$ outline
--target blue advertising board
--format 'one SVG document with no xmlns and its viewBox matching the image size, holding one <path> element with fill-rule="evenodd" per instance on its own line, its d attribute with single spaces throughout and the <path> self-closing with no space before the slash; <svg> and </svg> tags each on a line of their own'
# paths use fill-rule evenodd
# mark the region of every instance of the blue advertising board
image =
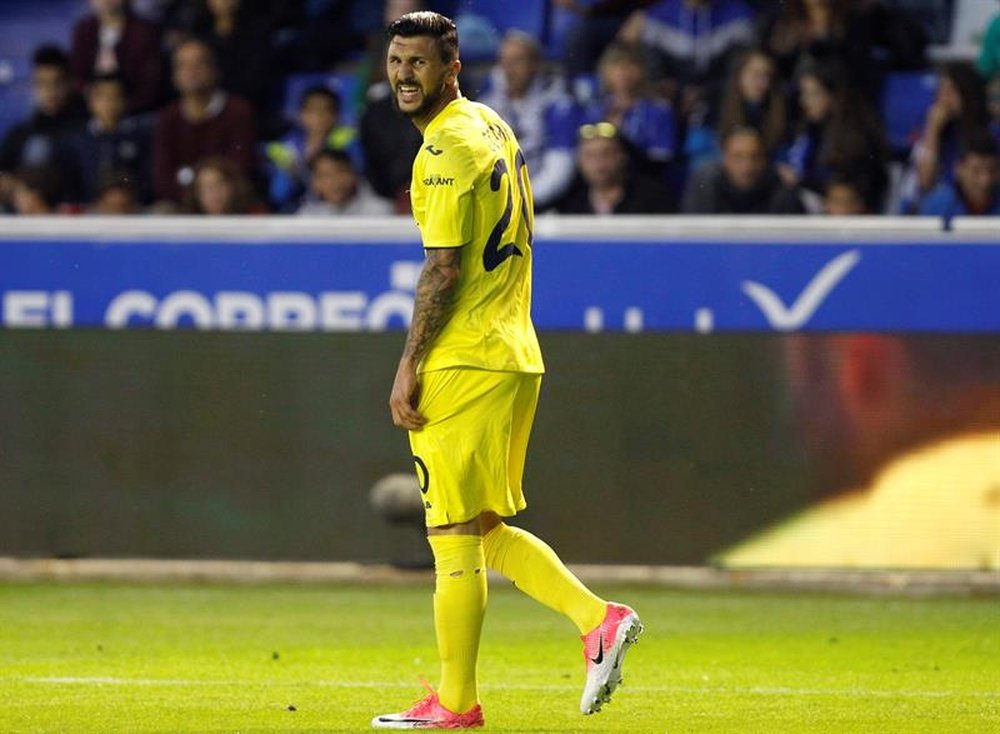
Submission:
<svg viewBox="0 0 1000 734">
<path fill-rule="evenodd" d="M 1000 244 L 915 237 L 905 242 L 836 238 L 773 242 L 741 241 L 737 238 L 671 241 L 640 238 L 612 241 L 538 237 L 534 249 L 534 317 L 538 329 L 609 331 L 835 331 L 844 330 L 1000 333 Z M 423 255 L 417 239 L 259 242 L 142 237 L 135 240 L 90 236 L 5 238 L 0 244 L 0 324 L 9 327 L 376 331 L 406 327 Z"/>
</svg>

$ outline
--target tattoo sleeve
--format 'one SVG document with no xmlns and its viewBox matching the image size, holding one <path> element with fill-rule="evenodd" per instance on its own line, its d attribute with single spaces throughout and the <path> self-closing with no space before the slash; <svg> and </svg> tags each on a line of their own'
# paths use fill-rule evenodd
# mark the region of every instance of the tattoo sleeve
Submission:
<svg viewBox="0 0 1000 734">
<path fill-rule="evenodd" d="M 418 363 L 426 356 L 436 338 L 452 316 L 455 294 L 460 272 L 461 248 L 436 248 L 427 250 L 426 259 L 417 284 L 415 298 L 413 316 L 403 353 L 403 359 Z"/>
</svg>

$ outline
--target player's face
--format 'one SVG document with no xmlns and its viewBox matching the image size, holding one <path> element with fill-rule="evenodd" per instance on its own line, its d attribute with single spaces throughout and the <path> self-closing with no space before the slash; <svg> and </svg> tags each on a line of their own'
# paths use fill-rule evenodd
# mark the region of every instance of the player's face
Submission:
<svg viewBox="0 0 1000 734">
<path fill-rule="evenodd" d="M 396 105 L 403 114 L 412 119 L 427 117 L 442 105 L 447 86 L 453 83 L 457 72 L 457 62 L 446 63 L 442 60 L 435 39 L 429 36 L 404 37 L 396 36 L 390 41 L 387 58 L 387 75 Z"/>
</svg>

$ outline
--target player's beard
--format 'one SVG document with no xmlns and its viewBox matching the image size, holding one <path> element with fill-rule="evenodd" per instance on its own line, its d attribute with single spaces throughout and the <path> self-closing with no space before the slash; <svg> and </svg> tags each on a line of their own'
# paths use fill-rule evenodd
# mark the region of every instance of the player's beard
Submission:
<svg viewBox="0 0 1000 734">
<path fill-rule="evenodd" d="M 394 105 L 398 111 L 410 119 L 419 118 L 425 116 L 428 111 L 438 104 L 444 94 L 445 84 L 443 76 L 433 88 L 433 91 L 429 92 L 425 91 L 423 85 L 419 84 L 416 80 L 410 80 L 398 82 L 397 87 L 392 96 Z M 411 110 L 405 110 L 400 107 L 398 88 L 399 84 L 412 84 L 419 87 L 423 96 L 423 100 L 419 106 Z"/>
</svg>

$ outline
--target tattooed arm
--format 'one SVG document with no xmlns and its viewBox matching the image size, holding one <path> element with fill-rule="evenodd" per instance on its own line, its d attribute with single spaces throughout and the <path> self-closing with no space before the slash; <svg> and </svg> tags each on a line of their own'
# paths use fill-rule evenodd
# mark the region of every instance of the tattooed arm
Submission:
<svg viewBox="0 0 1000 734">
<path fill-rule="evenodd" d="M 452 315 L 455 293 L 460 273 L 461 248 L 435 248 L 426 251 L 426 259 L 417 286 L 412 320 L 403 353 L 396 374 L 389 402 L 394 424 L 407 430 L 417 430 L 426 423 L 426 419 L 415 409 L 419 399 L 419 381 L 416 371 L 417 367 L 430 350 L 433 343 Z"/>
</svg>

